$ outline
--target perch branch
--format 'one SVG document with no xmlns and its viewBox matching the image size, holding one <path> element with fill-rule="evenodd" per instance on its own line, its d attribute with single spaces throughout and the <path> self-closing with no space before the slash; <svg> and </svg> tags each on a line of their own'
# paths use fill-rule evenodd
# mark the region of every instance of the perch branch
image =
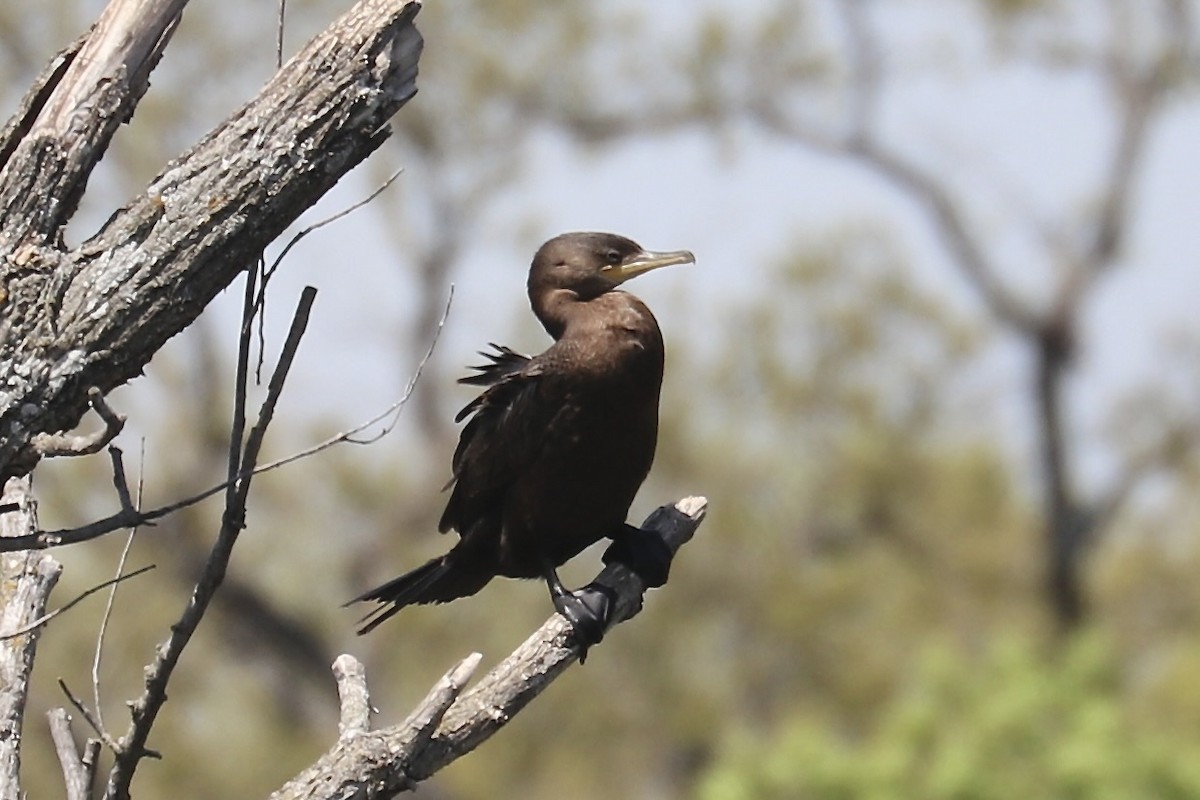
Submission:
<svg viewBox="0 0 1200 800">
<path fill-rule="evenodd" d="M 371 800 L 389 798 L 414 787 L 494 734 L 580 657 L 583 647 L 574 640 L 569 622 L 556 614 L 466 694 L 462 689 L 482 657 L 475 653 L 449 671 L 403 724 L 373 732 L 357 729 L 347 736 L 344 732 L 326 755 L 271 796 L 272 800 L 326 800 L 349 797 Z M 642 526 L 648 535 L 658 535 L 673 554 L 691 538 L 706 514 L 707 500 L 691 496 L 654 512 Z M 636 572 L 617 561 L 604 567 L 595 582 L 612 590 L 615 599 L 613 625 L 628 619 L 640 612 L 646 586 Z M 361 721 L 360 710 L 347 710 L 343 700 L 343 717 Z"/>
</svg>

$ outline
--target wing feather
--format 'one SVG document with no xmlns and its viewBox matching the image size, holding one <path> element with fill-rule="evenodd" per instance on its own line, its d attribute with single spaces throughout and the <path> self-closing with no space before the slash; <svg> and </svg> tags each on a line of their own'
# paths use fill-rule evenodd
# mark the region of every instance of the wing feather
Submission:
<svg viewBox="0 0 1200 800">
<path fill-rule="evenodd" d="M 462 536 L 489 518 L 498 524 L 506 491 L 513 481 L 537 456 L 543 437 L 537 433 L 553 418 L 554 410 L 545 400 L 543 388 L 544 369 L 540 361 L 494 344 L 495 352 L 480 353 L 492 363 L 472 368 L 479 373 L 460 380 L 464 383 L 489 387 L 456 415 L 456 422 L 469 417 L 453 455 L 451 483 L 453 490 L 439 524 L 439 531 L 457 530 Z"/>
</svg>

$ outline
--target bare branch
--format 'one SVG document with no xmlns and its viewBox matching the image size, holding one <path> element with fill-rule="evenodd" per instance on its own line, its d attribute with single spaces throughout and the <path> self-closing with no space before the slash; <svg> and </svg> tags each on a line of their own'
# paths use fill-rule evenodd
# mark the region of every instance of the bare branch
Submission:
<svg viewBox="0 0 1200 800">
<path fill-rule="evenodd" d="M 122 512 L 131 513 L 136 513 L 138 509 L 134 506 L 125 472 L 123 460 L 123 451 L 118 447 L 112 445 L 109 449 L 110 459 L 112 463 L 114 487 L 117 493 Z"/>
<path fill-rule="evenodd" d="M 270 796 L 270 800 L 287 800 L 354 797 L 363 799 L 393 797 L 398 793 L 414 789 L 417 783 L 405 773 L 404 766 L 413 754 L 425 748 L 450 707 L 460 695 L 483 657 L 479 653 L 473 653 L 448 671 L 434 686 L 402 725 L 373 735 L 366 729 L 348 731 L 340 724 L 338 743 L 327 755 Z M 384 758 L 391 764 L 364 765 L 357 762 L 378 757 L 370 748 L 380 735 L 395 734 L 394 750 Z M 341 655 L 335 663 L 335 673 L 339 662 L 354 662 L 354 682 L 362 684 L 351 691 L 366 694 L 365 669 L 350 655 Z M 350 778 L 339 780 L 338 776 L 372 768 L 375 774 L 361 780 Z M 357 708 L 348 712 L 343 706 L 343 719 L 360 713 Z M 339 675 L 339 692 L 343 682 Z"/>
<path fill-rule="evenodd" d="M 87 771 L 76 745 L 71 729 L 71 720 L 65 709 L 56 708 L 46 712 L 52 737 L 65 780 L 65 793 L 67 800 L 89 800 L 90 789 Z"/>
<path fill-rule="evenodd" d="M 848 131 L 843 134 L 834 134 L 793 118 L 781 109 L 774 94 L 751 98 L 744 105 L 745 114 L 776 135 L 822 152 L 856 159 L 871 167 L 927 209 L 956 261 L 993 313 L 1003 322 L 1023 331 L 1035 330 L 1039 322 L 1026 307 L 999 279 L 1000 272 L 991 261 L 987 248 L 975 233 L 949 188 L 932 173 L 901 157 L 880 142 L 874 127 L 881 87 L 879 46 L 864 15 L 862 0 L 843 0 L 838 4 L 848 35 L 847 59 L 851 66 Z"/>
<path fill-rule="evenodd" d="M 1118 254 L 1129 223 L 1128 204 L 1149 139 L 1149 133 L 1158 104 L 1169 87 L 1171 74 L 1186 57 L 1190 22 L 1185 4 L 1169 1 L 1163 3 L 1163 16 L 1160 24 L 1167 44 L 1148 67 L 1139 67 L 1130 53 L 1125 52 L 1122 37 L 1116 35 L 1108 59 L 1107 88 L 1117 110 L 1117 132 L 1110 163 L 1107 168 L 1093 235 L 1063 293 L 1062 304 L 1073 306 L 1079 302 L 1084 287 L 1098 273 L 1109 267 Z M 1121 28 L 1114 20 L 1114 28 Z"/>
<path fill-rule="evenodd" d="M 246 273 L 241 324 L 239 332 L 239 343 L 234 384 L 234 398 L 227 457 L 226 508 L 230 507 L 236 493 L 238 477 L 243 471 L 242 463 L 243 455 L 250 356 L 256 304 L 257 269 L 248 269 Z M 312 287 L 306 287 L 307 292 Z"/>
<path fill-rule="evenodd" d="M 344 654 L 335 659 L 333 670 L 337 684 L 341 711 L 339 723 L 339 740 L 344 740 L 368 731 L 370 726 L 369 720 L 371 708 L 364 667 L 357 659 L 350 655 Z"/>
<path fill-rule="evenodd" d="M 85 33 L 53 57 L 42 72 L 33 82 L 23 98 L 17 110 L 0 131 L 0 168 L 6 165 L 16 147 L 28 133 L 55 87 L 61 83 L 63 76 L 74 60 L 89 37 Z"/>
<path fill-rule="evenodd" d="M 193 322 L 203 308 L 309 206 L 387 138 L 390 117 L 415 94 L 416 66 L 423 42 L 412 23 L 420 4 L 414 0 L 361 0 L 278 71 L 256 98 L 168 166 L 141 194 L 111 216 L 101 231 L 73 251 L 63 252 L 56 237 L 78 185 L 60 186 L 53 177 L 98 158 L 102 145 L 74 137 L 70 165 L 60 165 L 59 145 L 31 134 L 20 140 L 0 174 L 0 282 L 8 293 L 0 333 L 0 476 L 29 471 L 28 446 L 33 435 L 73 429 L 82 414 L 88 385 L 107 391 L 136 375 L 166 340 Z M 128 81 L 112 77 L 93 114 L 114 126 L 131 110 Z M 159 43 L 164 35 L 148 36 L 149 15 L 126 34 Z M 32 229 L 47 232 L 32 242 L 22 234 Z M 62 120 L 66 111 L 44 111 L 42 117 Z M 144 4 L 165 4 L 169 0 L 135 0 Z M 134 0 L 114 0 L 133 9 Z"/>
<path fill-rule="evenodd" d="M 395 182 L 403 172 L 403 167 L 396 170 L 379 186 L 366 197 L 331 215 L 297 232 L 288 242 L 264 274 L 264 291 L 266 283 L 275 272 L 293 247 L 309 234 L 343 218 L 373 201 Z"/>
<path fill-rule="evenodd" d="M 88 392 L 89 405 L 105 423 L 104 429 L 88 435 L 75 435 L 67 433 L 49 434 L 45 433 L 37 434 L 31 441 L 31 446 L 39 457 L 59 457 L 82 456 L 95 454 L 112 441 L 122 430 L 127 418 L 113 411 L 98 388 L 93 387 Z"/>
<path fill-rule="evenodd" d="M 491 670 L 471 691 L 459 695 L 481 657 L 476 653 L 454 667 L 432 690 L 424 702 L 400 725 L 373 732 L 363 731 L 344 737 L 320 760 L 272 795 L 272 800 L 311 800 L 353 797 L 369 800 L 392 797 L 415 786 L 493 735 L 582 655 L 583 647 L 574 640 L 569 622 L 556 614 L 504 661 Z M 706 514 L 707 500 L 693 496 L 654 511 L 642 526 L 647 535 L 658 535 L 673 554 L 690 539 Z M 615 598 L 614 625 L 639 613 L 646 588 L 638 574 L 619 562 L 609 563 L 596 579 L 596 583 L 611 589 Z"/>
<path fill-rule="evenodd" d="M 183 652 L 204 616 L 215 593 L 223 580 L 236 541 L 243 527 L 251 479 L 265 435 L 305 330 L 316 292 L 311 286 L 304 288 L 255 424 L 249 433 L 244 448 L 240 448 L 240 434 L 235 421 L 230 439 L 239 443 L 239 451 L 231 454 L 231 462 L 236 462 L 244 476 L 233 475 L 228 487 L 221 527 L 205 568 L 182 615 L 172 627 L 168 640 L 158 647 L 155 660 L 146 670 L 145 687 L 141 696 L 131 704 L 131 721 L 128 731 L 120 741 L 105 793 L 106 798 L 127 798 L 133 775 L 140 760 L 148 754 L 145 745 L 158 714 L 167 699 L 166 688 Z M 240 350 L 238 370 L 243 391 L 248 367 L 248 347 Z M 250 336 L 250 319 L 246 318 L 240 335 L 244 343 Z M 252 314 L 252 288 L 247 288 L 247 313 Z"/>
<path fill-rule="evenodd" d="M 118 584 L 114 583 L 108 595 L 98 631 L 93 656 L 91 676 L 92 680 L 93 702 L 99 727 L 103 736 L 108 739 L 107 729 L 104 723 L 100 690 L 100 670 L 104 644 L 116 597 Z M 129 494 L 128 487 L 124 485 L 123 466 L 120 471 L 121 480 L 118 484 L 118 492 L 122 495 L 122 508 L 132 508 L 136 511 L 141 508 L 144 486 L 144 441 L 143 439 L 141 457 L 139 461 L 138 494 L 136 508 L 133 507 Z M 123 574 L 134 541 L 137 535 L 138 529 L 135 525 L 130 531 L 118 561 L 116 572 L 118 576 Z M 116 463 L 121 462 L 118 456 Z"/>
<path fill-rule="evenodd" d="M 90 174 L 103 155 L 118 126 L 130 117 L 148 86 L 148 79 L 177 25 L 186 0 L 110 0 L 73 58 L 57 73 L 53 86 L 47 84 L 44 102 L 18 140 L 11 143 L 12 151 L 0 173 L 0 208 L 5 209 L 4 231 L 10 242 L 51 243 L 75 211 Z"/>
<path fill-rule="evenodd" d="M 105 746 L 114 752 L 118 752 L 119 746 L 103 727 L 102 723 L 86 704 L 71 691 L 63 678 L 59 677 L 57 683 L 67 700 L 80 714 L 98 736 Z"/>
<path fill-rule="evenodd" d="M 0 552 L 45 549 L 88 541 L 120 529 L 150 524 L 177 511 L 197 504 L 227 489 L 232 483 L 227 480 L 192 496 L 146 511 L 140 511 L 130 506 L 110 516 L 80 527 L 37 532 L 8 539 L 0 538 Z M 365 445 L 372 444 L 391 433 L 434 351 L 448 316 L 453 297 L 453 286 L 428 347 L 413 373 L 402 395 L 385 409 L 361 423 L 290 455 L 246 470 L 237 476 L 238 480 L 271 471 L 311 456 L 342 443 Z M 120 462 L 120 448 L 112 448 L 114 461 L 114 480 L 121 495 L 119 475 L 123 475 L 123 466 L 118 473 L 117 466 Z M 361 438 L 357 435 L 390 418 L 382 428 L 368 436 Z"/>
<path fill-rule="evenodd" d="M 86 797 L 91 798 L 93 793 L 102 743 L 99 739 L 89 738 L 86 743 L 83 755 L 82 760 L 86 773 L 86 778 L 87 792 Z"/>
<path fill-rule="evenodd" d="M 30 675 L 41 628 L 36 628 L 22 636 L 0 643 L 0 800 L 17 800 L 22 797 L 19 773 L 24 713 Z M 57 561 L 48 555 L 29 552 L 17 552 L 0 555 L 0 629 L 15 630 L 44 613 L 48 595 L 58 579 L 61 569 Z M 17 504 L 21 510 L 0 515 L 0 537 L 23 536 L 37 528 L 36 507 L 28 478 L 13 478 L 6 482 L 0 502 Z"/>
<path fill-rule="evenodd" d="M 286 0 L 278 0 L 278 14 L 276 44 L 276 69 L 282 68 L 283 60 L 284 35 L 286 14 Z"/>
<path fill-rule="evenodd" d="M 81 593 L 64 605 L 53 611 L 42 615 L 16 630 L 0 633 L 0 641 L 16 638 L 43 626 L 59 615 L 67 611 L 91 595 L 103 589 L 120 583 L 154 569 L 155 565 L 151 564 L 127 574 L 122 574 L 91 587 Z"/>
</svg>

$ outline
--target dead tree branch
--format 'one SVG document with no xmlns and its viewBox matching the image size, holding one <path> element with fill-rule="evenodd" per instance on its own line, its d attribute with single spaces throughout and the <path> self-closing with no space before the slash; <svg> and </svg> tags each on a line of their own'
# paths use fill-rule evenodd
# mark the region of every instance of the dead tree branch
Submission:
<svg viewBox="0 0 1200 800">
<path fill-rule="evenodd" d="M 266 434 L 308 321 L 316 290 L 308 286 L 303 292 L 257 419 L 243 445 L 242 428 L 249 357 L 248 343 L 252 334 L 254 295 L 252 282 L 248 279 L 238 367 L 239 381 L 234 423 L 231 430 L 230 481 L 220 530 L 203 573 L 194 588 L 189 602 L 164 643 L 158 647 L 155 659 L 146 669 L 145 686 L 141 696 L 130 704 L 131 720 L 127 733 L 117 742 L 115 761 L 104 796 L 112 800 L 123 800 L 129 796 L 129 787 L 138 764 L 149 754 L 146 744 L 158 714 L 167 699 L 167 686 L 184 650 L 204 616 L 215 593 L 223 580 L 238 537 L 244 527 L 251 479 Z"/>
<path fill-rule="evenodd" d="M 88 404 L 106 424 L 103 429 L 92 434 L 80 435 L 65 433 L 39 433 L 32 438 L 31 445 L 39 456 L 49 457 L 93 455 L 111 442 L 122 430 L 126 421 L 126 417 L 112 410 L 97 387 L 93 387 L 88 390 Z"/>
<path fill-rule="evenodd" d="M 203 501 L 227 489 L 234 481 L 226 480 L 194 495 L 151 509 L 143 511 L 133 505 L 125 476 L 122 451 L 116 447 L 109 447 L 113 463 L 114 483 L 122 509 L 107 517 L 75 528 L 33 532 L 8 538 L 0 537 L 0 552 L 45 549 L 88 541 L 118 530 L 153 524 L 157 520 Z M 384 410 L 364 421 L 290 455 L 259 465 L 236 476 L 236 480 L 251 477 L 286 466 L 340 444 L 369 445 L 390 433 L 394 428 L 400 413 L 411 398 L 426 365 L 434 352 L 448 316 L 453 298 L 452 288 L 427 348 L 400 397 Z M 0 514 L 16 509 L 14 504 L 0 504 Z M 366 436 L 358 436 L 382 422 L 382 427 Z"/>
<path fill-rule="evenodd" d="M 256 97 L 172 163 L 96 234 L 73 251 L 63 248 L 58 233 L 73 212 L 88 177 L 118 125 L 132 113 L 183 5 L 182 0 L 112 0 L 103 25 L 97 24 L 78 54 L 64 53 L 57 68 L 47 70 L 0 143 L 0 245 L 0 285 L 4 290 L 0 345 L 0 477 L 26 473 L 38 459 L 30 444 L 36 434 L 70 430 L 80 421 L 89 386 L 106 392 L 138 375 L 163 342 L 181 330 L 289 224 L 389 136 L 388 119 L 415 94 L 416 66 L 423 42 L 412 23 L 420 4 L 414 0 L 361 0 L 278 71 Z"/>
<path fill-rule="evenodd" d="M 71 720 L 65 709 L 57 708 L 50 710 L 47 714 L 51 734 L 63 773 L 65 782 L 65 793 L 67 800 L 89 800 L 90 787 L 87 769 L 77 748 L 71 728 Z"/>
<path fill-rule="evenodd" d="M 150 564 L 127 574 L 120 574 L 113 578 L 102 582 L 85 590 L 64 605 L 33 620 L 26 625 L 14 631 L 0 631 L 0 641 L 21 636 L 35 629 L 43 626 L 56 617 L 69 610 L 88 597 L 97 592 L 154 569 L 155 565 Z"/>
<path fill-rule="evenodd" d="M 29 681 L 41 628 L 36 627 L 24 635 L 0 641 L 0 800 L 16 800 L 23 796 L 19 779 L 20 747 L 23 737 L 23 721 Z M 48 595 L 58 578 L 61 568 L 58 562 L 47 554 L 21 552 L 0 555 L 0 630 L 16 630 L 24 627 L 44 613 Z M 37 527 L 36 502 L 33 498 L 28 478 L 12 478 L 7 481 L 0 501 L 17 504 L 20 510 L 0 515 L 0 537 L 26 534 Z"/>
<path fill-rule="evenodd" d="M 326 800 L 349 797 L 371 800 L 389 798 L 406 791 L 470 751 L 499 730 L 582 655 L 582 647 L 574 641 L 569 623 L 557 613 L 505 660 L 490 671 L 470 692 L 461 693 L 482 657 L 475 653 L 449 671 L 403 724 L 369 733 L 364 709 L 369 707 L 361 665 L 348 656 L 341 656 L 335 664 L 343 706 L 339 740 L 326 755 L 271 796 L 272 800 Z M 659 535 L 673 554 L 691 538 L 706 514 L 707 500 L 690 496 L 671 506 L 662 506 L 642 524 L 648 535 Z M 616 561 L 605 567 L 595 581 L 613 591 L 615 598 L 614 625 L 639 613 L 646 587 L 636 572 Z"/>
</svg>

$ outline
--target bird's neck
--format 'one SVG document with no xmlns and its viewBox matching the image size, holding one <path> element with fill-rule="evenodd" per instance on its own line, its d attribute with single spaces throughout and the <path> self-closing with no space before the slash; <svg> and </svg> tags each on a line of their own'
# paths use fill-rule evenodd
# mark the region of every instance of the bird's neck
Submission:
<svg viewBox="0 0 1200 800">
<path fill-rule="evenodd" d="M 579 315 L 586 301 L 582 300 L 576 292 L 568 289 L 556 289 L 539 293 L 530 297 L 531 305 L 535 315 L 552 338 L 557 341 L 562 337 L 571 321 Z"/>
<path fill-rule="evenodd" d="M 608 329 L 626 331 L 633 334 L 658 337 L 658 326 L 648 308 L 635 296 L 621 290 L 611 291 L 585 300 L 572 290 L 557 289 L 539 295 L 531 300 L 534 312 L 549 334 L 557 341 L 573 331 L 578 335 L 595 336 Z"/>
</svg>

